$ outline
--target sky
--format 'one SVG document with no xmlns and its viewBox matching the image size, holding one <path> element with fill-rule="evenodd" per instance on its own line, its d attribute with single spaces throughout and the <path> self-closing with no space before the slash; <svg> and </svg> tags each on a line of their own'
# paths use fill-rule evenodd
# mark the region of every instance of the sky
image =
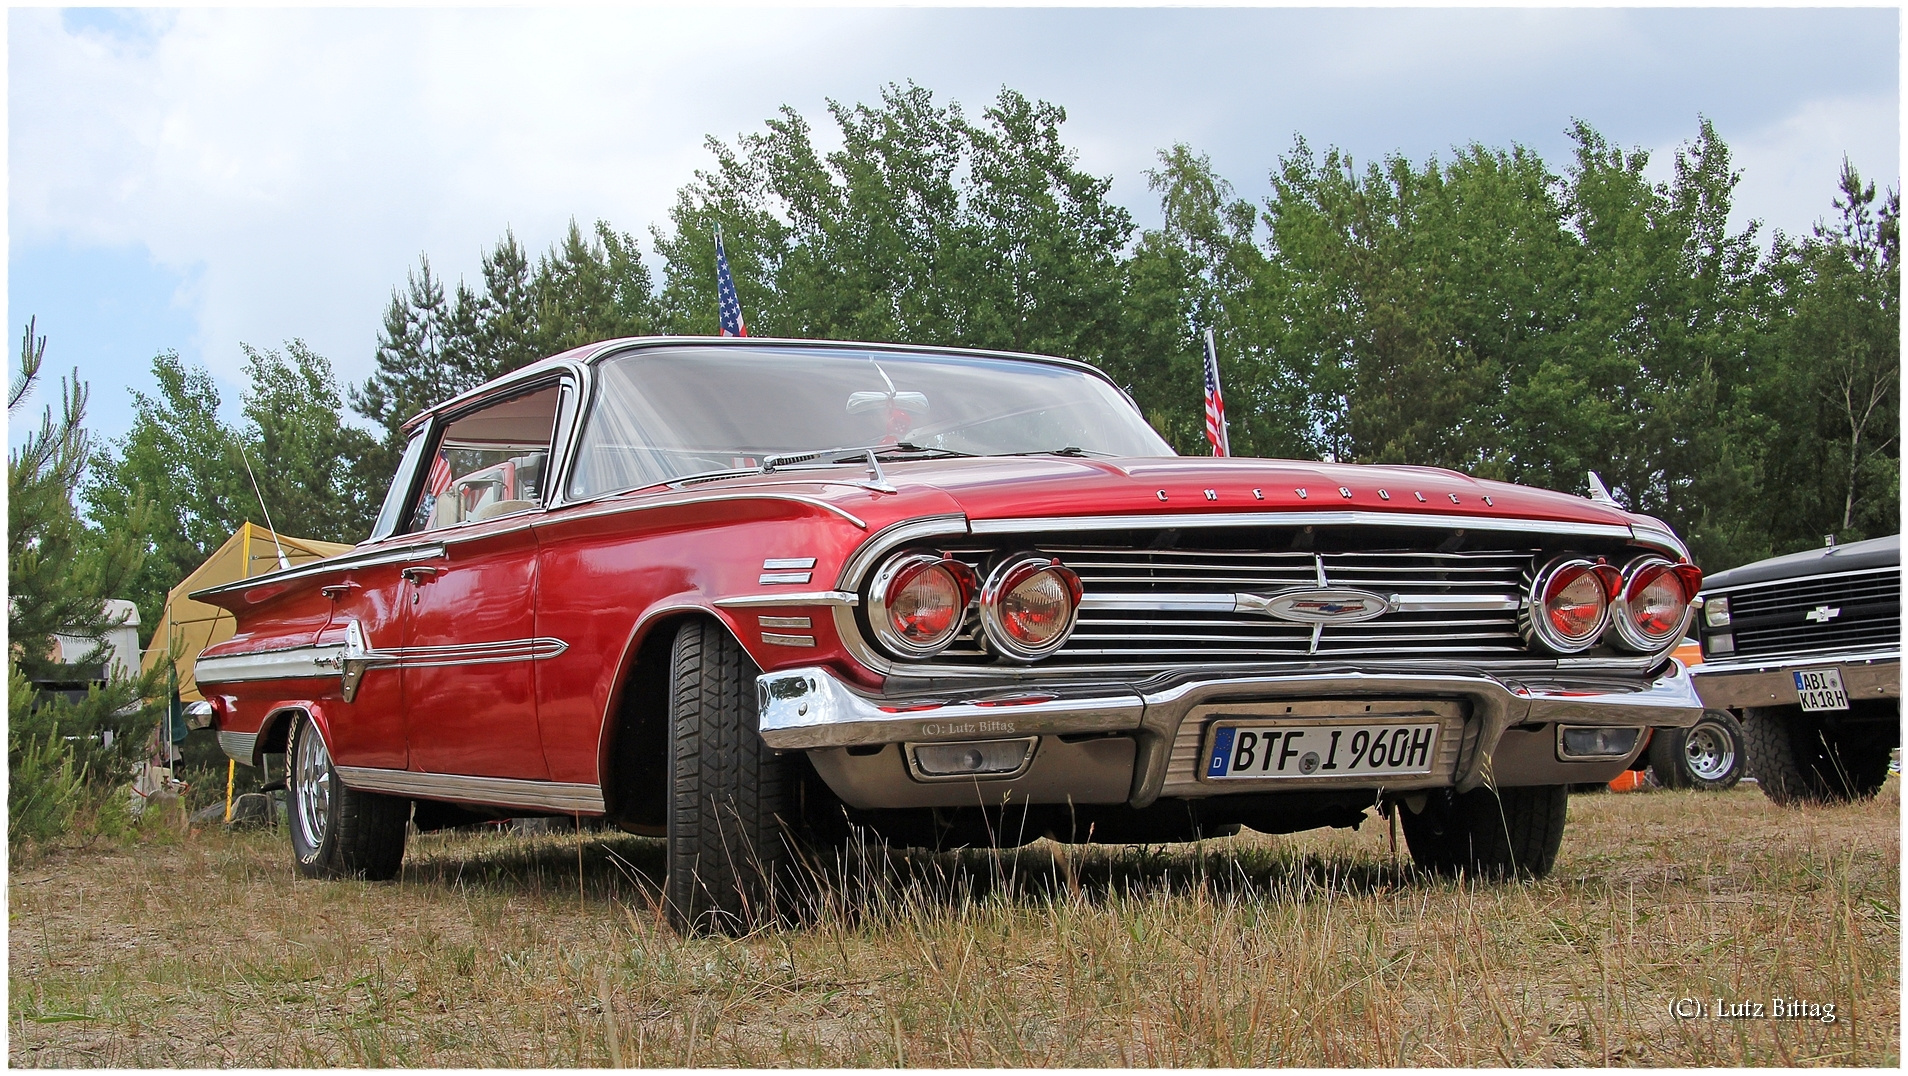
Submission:
<svg viewBox="0 0 1908 1076">
<path fill-rule="evenodd" d="M 820 9 L 12 9 L 7 14 L 7 302 L 13 356 L 28 318 L 47 339 L 47 370 L 90 383 L 89 428 L 105 439 L 125 434 L 155 353 L 169 350 L 215 374 L 232 417 L 242 388 L 242 350 L 301 338 L 353 382 L 371 373 L 382 312 L 423 255 L 444 278 L 476 277 L 481 254 L 510 227 L 532 252 L 544 250 L 573 219 L 646 236 L 696 170 L 712 163 L 705 138 L 732 140 L 788 104 L 808 117 L 827 144 L 826 101 L 876 101 L 884 84 L 911 80 L 976 112 L 1006 86 L 1066 108 L 1065 139 L 1144 228 L 1160 220 L 1143 175 L 1160 149 L 1185 141 L 1253 201 L 1268 193 L 1267 174 L 1298 137 L 1368 160 L 1397 152 L 1417 161 L 1472 143 L 1530 146 L 1558 171 L 1568 163 L 1567 127 L 1580 117 L 1619 145 L 1649 150 L 1657 179 L 1707 116 L 1741 169 L 1736 221 L 1803 234 L 1830 209 L 1844 155 L 1878 185 L 1899 187 L 1899 15 L 1894 9 L 846 8 Z M 10 418 L 9 443 L 17 445 L 50 391 Z"/>
</svg>

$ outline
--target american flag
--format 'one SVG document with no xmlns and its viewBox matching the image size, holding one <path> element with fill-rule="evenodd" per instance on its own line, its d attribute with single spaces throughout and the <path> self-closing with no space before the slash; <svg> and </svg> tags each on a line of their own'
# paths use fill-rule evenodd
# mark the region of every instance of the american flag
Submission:
<svg viewBox="0 0 1908 1076">
<path fill-rule="evenodd" d="M 1217 457 L 1229 457 L 1229 441 L 1223 399 L 1221 391 L 1213 331 L 1208 327 L 1204 336 L 1205 348 L 1204 377 L 1206 433 Z"/>
<path fill-rule="evenodd" d="M 427 482 L 430 495 L 434 497 L 441 493 L 451 482 L 452 476 L 447 460 L 440 452 L 435 457 L 427 478 Z"/>
<path fill-rule="evenodd" d="M 719 336 L 747 337 L 747 332 L 743 320 L 737 293 L 723 247 L 720 231 L 716 232 L 716 253 L 718 280 L 718 298 L 720 329 Z"/>
</svg>

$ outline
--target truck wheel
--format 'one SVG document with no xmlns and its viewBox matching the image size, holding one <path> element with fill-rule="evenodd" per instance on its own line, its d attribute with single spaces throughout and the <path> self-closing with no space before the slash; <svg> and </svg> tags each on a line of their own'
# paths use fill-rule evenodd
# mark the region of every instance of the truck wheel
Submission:
<svg viewBox="0 0 1908 1076">
<path fill-rule="evenodd" d="M 797 779 L 794 756 L 783 756 L 767 746 L 759 734 L 754 679 L 759 670 L 730 635 L 716 624 L 698 620 L 681 628 L 673 642 L 670 687 L 671 767 L 667 822 L 667 891 L 670 920 L 680 932 L 741 931 L 776 920 L 777 904 L 790 896 L 789 855 L 782 819 Z"/>
<path fill-rule="evenodd" d="M 1697 724 L 1688 729 L 1659 729 L 1648 748 L 1650 764 L 1660 787 L 1675 789 L 1693 788 L 1708 791 L 1722 791 L 1733 787 L 1740 781 L 1745 768 L 1746 748 L 1741 725 L 1726 711 L 1706 710 Z"/>
<path fill-rule="evenodd" d="M 298 871 L 306 877 L 387 880 L 399 874 L 412 804 L 408 799 L 346 788 L 339 779 L 321 735 L 309 717 L 299 716 L 293 729 L 287 756 L 290 836 Z"/>
<path fill-rule="evenodd" d="M 1842 802 L 1874 796 L 1885 781 L 1889 750 L 1895 729 L 1892 722 L 1849 721 L 1832 730 L 1796 706 L 1748 708 L 1743 722 L 1751 770 L 1765 794 L 1778 803 Z M 1859 704 L 1850 717 L 1866 717 L 1867 704 Z"/>
<path fill-rule="evenodd" d="M 1448 789 L 1432 791 L 1420 813 L 1399 805 L 1408 848 L 1418 867 L 1441 874 L 1465 873 L 1490 880 L 1510 877 L 1543 878 L 1553 868 L 1561 843 L 1569 797 L 1564 785 L 1495 789 L 1483 787 L 1459 795 Z"/>
</svg>

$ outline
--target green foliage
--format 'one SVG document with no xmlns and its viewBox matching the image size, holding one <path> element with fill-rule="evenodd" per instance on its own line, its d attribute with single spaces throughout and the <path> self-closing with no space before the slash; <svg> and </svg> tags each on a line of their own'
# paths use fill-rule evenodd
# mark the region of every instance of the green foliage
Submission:
<svg viewBox="0 0 1908 1076">
<path fill-rule="evenodd" d="M 82 525 L 72 498 L 85 473 L 90 443 L 83 426 L 87 389 L 75 379 L 62 383 L 60 417 L 47 406 L 38 425 L 8 459 L 9 519 L 9 706 L 8 739 L 10 838 L 50 839 L 66 829 L 87 782 L 110 784 L 120 778 L 154 724 L 154 708 L 140 702 L 154 693 L 157 674 L 134 678 L 111 670 L 105 683 L 95 683 L 82 698 L 67 700 L 49 688 L 51 684 L 94 679 L 107 658 L 106 635 L 121 624 L 105 603 L 126 593 L 141 565 L 142 550 L 126 536 L 90 532 Z M 24 334 L 20 372 L 10 386 L 9 415 L 21 408 L 38 381 L 46 347 L 30 321 Z M 126 504 L 126 518 L 137 527 L 153 517 L 142 499 Z M 56 658 L 55 635 L 70 640 Z M 86 648 L 73 653 L 72 639 Z"/>
</svg>

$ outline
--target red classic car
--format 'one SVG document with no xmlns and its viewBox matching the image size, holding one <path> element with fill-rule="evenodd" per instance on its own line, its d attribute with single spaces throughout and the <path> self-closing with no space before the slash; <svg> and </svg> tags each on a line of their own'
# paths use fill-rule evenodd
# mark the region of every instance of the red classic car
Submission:
<svg viewBox="0 0 1908 1076">
<path fill-rule="evenodd" d="M 534 813 L 603 816 L 630 831 L 667 837 L 667 897 L 681 926 L 730 926 L 771 909 L 795 840 L 863 826 L 908 846 L 1035 839 L 1145 841 L 1358 824 L 1371 808 L 1398 812 L 1415 859 L 1431 869 L 1542 875 L 1559 849 L 1568 784 L 1606 782 L 1635 760 L 1653 727 L 1689 727 L 1703 710 L 1671 648 L 1683 638 L 1700 575 L 1665 524 L 1593 501 L 1426 468 L 1175 456 L 1116 385 L 1090 366 L 1059 358 L 878 344 L 673 338 L 607 341 L 540 361 L 420 415 L 371 537 L 347 554 L 196 593 L 236 614 L 238 634 L 201 655 L 196 671 L 227 753 L 251 766 L 285 754 L 295 857 L 306 875 L 394 875 L 407 830 Z"/>
</svg>

